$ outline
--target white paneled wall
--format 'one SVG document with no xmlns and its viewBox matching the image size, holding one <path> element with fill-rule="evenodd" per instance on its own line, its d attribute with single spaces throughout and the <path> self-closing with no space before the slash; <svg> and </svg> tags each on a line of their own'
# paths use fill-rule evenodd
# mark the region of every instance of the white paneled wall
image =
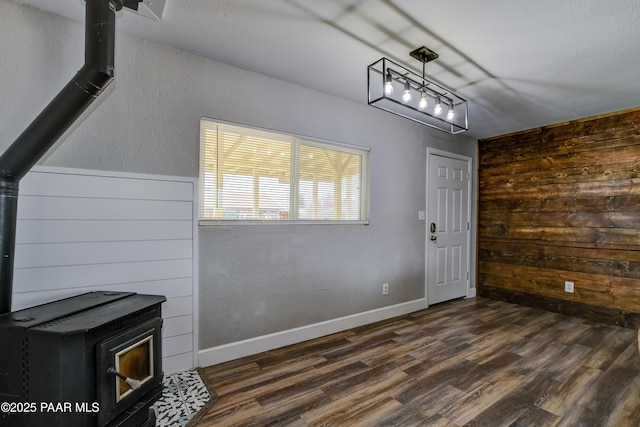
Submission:
<svg viewBox="0 0 640 427">
<path fill-rule="evenodd" d="M 20 185 L 12 309 L 16 310 L 91 291 L 126 291 L 167 296 L 167 302 L 163 304 L 163 368 L 166 374 L 188 369 L 197 365 L 197 314 L 196 217 L 196 179 L 43 167 L 36 167 L 22 180 Z"/>
</svg>

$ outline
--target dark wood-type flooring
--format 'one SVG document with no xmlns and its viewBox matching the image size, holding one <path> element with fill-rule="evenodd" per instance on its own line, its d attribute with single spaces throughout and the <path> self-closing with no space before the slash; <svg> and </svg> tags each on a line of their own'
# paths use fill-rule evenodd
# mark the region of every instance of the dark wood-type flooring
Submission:
<svg viewBox="0 0 640 427">
<path fill-rule="evenodd" d="M 503 426 L 599 426 L 631 427 L 640 425 L 640 358 L 635 330 L 593 322 L 486 298 L 476 298 L 439 304 L 418 312 L 230 362 L 201 369 L 204 380 L 217 396 L 217 400 L 199 415 L 198 426 Z"/>
</svg>

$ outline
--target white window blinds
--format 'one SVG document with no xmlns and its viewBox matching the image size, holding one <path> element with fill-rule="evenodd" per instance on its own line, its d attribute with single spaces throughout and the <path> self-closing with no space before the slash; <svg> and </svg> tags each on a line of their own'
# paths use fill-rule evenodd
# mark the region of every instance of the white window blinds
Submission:
<svg viewBox="0 0 640 427">
<path fill-rule="evenodd" d="M 290 221 L 368 222 L 368 166 L 369 150 L 335 144 L 304 139 L 289 135 L 201 119 L 200 176 L 200 220 Z"/>
</svg>

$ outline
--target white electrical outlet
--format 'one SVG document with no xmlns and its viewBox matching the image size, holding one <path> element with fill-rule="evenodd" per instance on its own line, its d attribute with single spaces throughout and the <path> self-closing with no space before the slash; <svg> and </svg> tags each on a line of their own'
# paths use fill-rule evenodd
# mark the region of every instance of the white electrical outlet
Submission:
<svg viewBox="0 0 640 427">
<path fill-rule="evenodd" d="M 388 295 L 389 291 L 389 287 L 388 283 L 384 283 L 382 286 L 382 294 L 384 295 Z"/>
<path fill-rule="evenodd" d="M 565 292 L 572 293 L 574 293 L 574 282 L 570 281 L 565 281 Z"/>
</svg>

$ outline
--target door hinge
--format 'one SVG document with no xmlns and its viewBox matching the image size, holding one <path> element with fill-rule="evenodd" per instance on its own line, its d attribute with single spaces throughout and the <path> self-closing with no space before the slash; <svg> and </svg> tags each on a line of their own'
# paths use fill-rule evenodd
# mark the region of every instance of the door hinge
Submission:
<svg viewBox="0 0 640 427">
<path fill-rule="evenodd" d="M 469 278 L 469 272 L 466 272 L 466 279 L 468 282 Z"/>
<path fill-rule="evenodd" d="M 471 223 L 467 222 L 467 230 L 470 230 L 470 224 Z"/>
</svg>

